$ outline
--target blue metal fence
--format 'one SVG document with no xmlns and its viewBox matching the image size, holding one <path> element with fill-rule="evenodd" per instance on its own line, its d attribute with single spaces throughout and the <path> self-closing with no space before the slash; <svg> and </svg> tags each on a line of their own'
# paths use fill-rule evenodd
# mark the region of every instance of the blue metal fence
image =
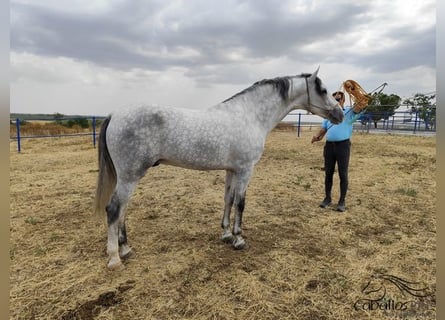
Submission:
<svg viewBox="0 0 445 320">
<path fill-rule="evenodd" d="M 90 116 L 92 117 L 74 118 L 65 118 L 57 119 L 57 121 L 73 120 L 80 119 L 86 119 L 91 120 L 92 128 L 92 132 L 79 133 L 65 134 L 43 135 L 21 135 L 21 122 L 24 121 L 18 118 L 9 121 L 15 121 L 16 131 L 16 136 L 10 136 L 10 140 L 17 140 L 17 152 L 21 153 L 22 145 L 22 140 L 25 139 L 51 138 L 69 137 L 84 136 L 92 136 L 92 142 L 93 148 L 96 148 L 97 134 L 97 120 L 105 118 L 103 117 Z M 35 121 L 48 121 L 48 119 L 31 119 L 33 120 L 26 120 L 30 122 Z"/>
<path fill-rule="evenodd" d="M 393 131 L 402 133 L 425 134 L 435 134 L 436 130 L 436 121 L 435 117 L 428 118 L 428 117 L 421 118 L 419 112 L 399 111 L 389 113 L 379 113 L 366 112 L 359 117 L 354 124 L 354 130 L 359 130 L 369 132 L 388 132 Z M 285 119 L 288 124 L 296 127 L 297 136 L 300 137 L 303 128 L 318 126 L 322 120 L 320 117 L 291 111 Z M 372 120 L 377 118 L 381 120 L 376 121 Z"/>
<path fill-rule="evenodd" d="M 364 113 L 354 124 L 354 130 L 359 130 L 368 132 L 377 131 L 397 131 L 412 132 L 413 134 L 422 133 L 436 133 L 436 123 L 435 119 L 421 119 L 418 113 L 402 112 L 395 112 L 391 114 L 382 114 L 378 115 L 380 120 L 375 122 L 372 120 L 375 114 L 369 113 Z M 87 136 L 92 136 L 92 142 L 93 148 L 96 148 L 97 128 L 97 120 L 103 120 L 105 117 L 90 116 L 81 118 L 68 118 L 56 119 L 59 121 L 67 120 L 86 119 L 91 120 L 92 126 L 92 132 L 85 133 L 46 135 L 39 135 L 25 136 L 21 135 L 21 119 L 15 119 L 16 131 L 16 136 L 11 136 L 10 139 L 17 140 L 17 151 L 21 152 L 23 139 L 64 137 Z M 298 137 L 300 138 L 303 128 L 314 127 L 319 128 L 322 119 L 320 117 L 308 114 L 303 114 L 299 112 L 290 112 L 284 120 L 287 124 L 295 128 Z M 29 122 L 43 120 L 49 121 L 47 119 L 33 119 Z"/>
</svg>

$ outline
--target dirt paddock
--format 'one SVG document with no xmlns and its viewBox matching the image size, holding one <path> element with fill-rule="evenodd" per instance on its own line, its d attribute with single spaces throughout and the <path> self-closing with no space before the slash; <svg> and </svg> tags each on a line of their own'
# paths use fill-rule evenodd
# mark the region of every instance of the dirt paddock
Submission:
<svg viewBox="0 0 445 320">
<path fill-rule="evenodd" d="M 304 320 L 343 319 L 435 319 L 436 223 L 435 137 L 380 135 L 353 133 L 350 169 L 350 184 L 345 213 L 317 207 L 323 196 L 323 143 L 311 145 L 309 132 L 298 139 L 293 131 L 273 131 L 267 140 L 265 152 L 257 166 L 247 193 L 243 232 L 248 245 L 247 250 L 237 251 L 220 241 L 225 172 L 221 171 L 201 172 L 166 166 L 155 167 L 141 180 L 128 206 L 127 231 L 134 255 L 124 262 L 126 268 L 117 272 L 107 271 L 105 222 L 91 214 L 97 174 L 97 150 L 93 149 L 90 138 L 64 138 L 24 140 L 21 154 L 17 154 L 15 141 L 10 143 L 10 319 L 300 319 Z M 384 274 L 408 281 L 412 290 L 385 279 Z M 334 179 L 334 199 L 338 198 L 338 175 Z"/>
</svg>

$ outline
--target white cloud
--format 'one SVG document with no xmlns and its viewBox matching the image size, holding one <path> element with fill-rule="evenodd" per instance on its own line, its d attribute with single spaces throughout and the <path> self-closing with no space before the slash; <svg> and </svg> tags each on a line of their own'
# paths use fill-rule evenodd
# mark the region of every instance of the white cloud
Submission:
<svg viewBox="0 0 445 320">
<path fill-rule="evenodd" d="M 347 79 L 354 79 L 370 90 L 384 82 L 389 82 L 388 92 L 406 96 L 416 92 L 435 91 L 435 1 L 335 1 L 322 0 L 309 2 L 300 0 L 274 1 L 168 1 L 93 1 L 77 0 L 75 5 L 68 7 L 62 2 L 53 0 L 38 1 L 12 0 L 11 5 L 11 108 L 13 112 L 32 110 L 38 113 L 48 109 L 64 113 L 77 112 L 103 114 L 120 104 L 151 103 L 200 108 L 219 102 L 261 79 L 310 72 L 321 66 L 320 76 L 330 90 L 336 90 L 341 82 Z"/>
</svg>

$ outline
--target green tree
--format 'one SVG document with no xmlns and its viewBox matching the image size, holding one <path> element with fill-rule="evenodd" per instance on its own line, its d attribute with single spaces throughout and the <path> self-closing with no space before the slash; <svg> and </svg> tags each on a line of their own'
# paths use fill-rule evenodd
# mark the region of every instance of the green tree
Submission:
<svg viewBox="0 0 445 320">
<path fill-rule="evenodd" d="M 63 114 L 57 112 L 53 114 L 53 119 L 54 119 L 56 123 L 61 124 L 62 122 L 62 120 L 64 116 Z"/>
<path fill-rule="evenodd" d="M 401 99 L 398 95 L 394 94 L 389 95 L 382 93 L 374 93 L 372 95 L 365 112 L 360 118 L 360 121 L 364 124 L 370 121 L 374 122 L 374 127 L 377 128 L 377 122 L 383 119 L 388 120 L 390 116 L 394 115 L 395 111 L 401 104 Z"/>
<path fill-rule="evenodd" d="M 436 120 L 436 94 L 425 94 L 417 93 L 411 98 L 405 99 L 403 103 L 410 109 L 410 113 L 416 113 L 419 118 L 424 121 L 427 130 L 435 128 Z"/>
<path fill-rule="evenodd" d="M 81 127 L 82 128 L 89 128 L 90 125 L 88 119 L 86 118 L 81 118 L 77 119 L 70 119 L 64 124 L 62 124 L 70 128 L 71 128 L 75 125 L 77 125 Z"/>
</svg>

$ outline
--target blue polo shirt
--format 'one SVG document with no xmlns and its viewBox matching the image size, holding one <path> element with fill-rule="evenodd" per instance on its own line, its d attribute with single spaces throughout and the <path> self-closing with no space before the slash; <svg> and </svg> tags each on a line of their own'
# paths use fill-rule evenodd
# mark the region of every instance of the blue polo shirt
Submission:
<svg viewBox="0 0 445 320">
<path fill-rule="evenodd" d="M 351 107 L 344 107 L 344 118 L 341 123 L 336 125 L 331 123 L 328 119 L 324 119 L 321 126 L 327 130 L 326 137 L 326 141 L 341 141 L 349 139 L 351 137 L 353 130 L 353 124 L 362 113 L 354 113 Z"/>
</svg>

